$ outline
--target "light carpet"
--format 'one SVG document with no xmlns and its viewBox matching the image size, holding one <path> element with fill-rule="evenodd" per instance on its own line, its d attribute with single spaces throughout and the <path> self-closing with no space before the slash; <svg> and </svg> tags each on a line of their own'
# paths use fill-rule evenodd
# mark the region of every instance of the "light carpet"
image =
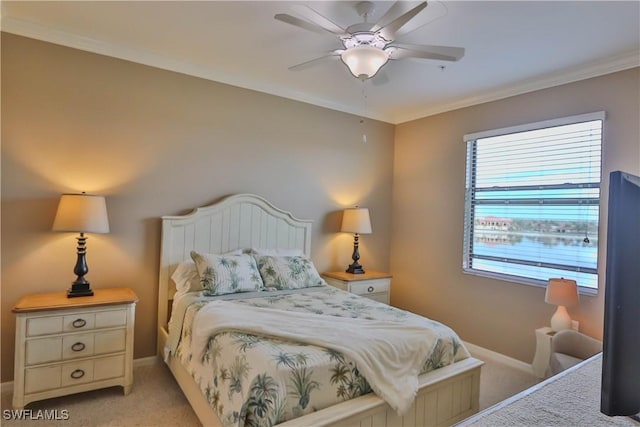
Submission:
<svg viewBox="0 0 640 427">
<path fill-rule="evenodd" d="M 590 426 L 629 426 L 638 427 L 640 424 L 627 417 L 608 417 L 600 412 L 600 393 L 602 362 L 602 356 L 598 355 L 586 362 L 562 373 L 504 402 L 498 404 L 484 412 L 470 418 L 460 425 L 466 427 L 486 427 L 543 426 L 563 427 Z"/>
<path fill-rule="evenodd" d="M 1 400 L 3 416 L 0 422 L 2 426 L 36 427 L 53 426 L 76 427 L 118 427 L 122 426 L 165 427 L 181 426 L 188 427 L 200 425 L 195 415 L 167 367 L 161 363 L 134 367 L 134 383 L 131 393 L 125 397 L 120 386 L 31 403 L 27 406 L 35 416 L 39 410 L 56 411 L 60 414 L 62 410 L 68 411 L 68 420 L 12 420 L 4 417 L 5 411 L 11 409 L 12 394 L 8 392 L 2 393 Z M 485 360 L 485 364 L 482 368 L 480 398 L 480 408 L 484 409 L 527 388 L 537 382 L 534 376 L 491 360 Z"/>
</svg>

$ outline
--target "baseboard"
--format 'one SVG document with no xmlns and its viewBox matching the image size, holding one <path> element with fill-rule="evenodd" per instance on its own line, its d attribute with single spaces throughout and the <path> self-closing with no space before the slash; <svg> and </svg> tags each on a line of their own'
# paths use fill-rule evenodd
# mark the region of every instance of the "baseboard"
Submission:
<svg viewBox="0 0 640 427">
<path fill-rule="evenodd" d="M 476 357 L 480 359 L 489 359 L 489 360 L 504 364 L 512 368 L 519 370 L 528 374 L 532 374 L 533 370 L 532 365 L 491 350 L 479 346 L 468 342 L 464 342 L 465 345 L 470 352 Z"/>
<path fill-rule="evenodd" d="M 156 355 L 152 356 L 135 359 L 133 361 L 133 366 L 134 368 L 138 367 L 149 366 L 159 362 L 160 359 Z M 9 382 L 0 383 L 0 393 L 6 393 L 13 392 L 13 381 L 7 381 Z"/>
<path fill-rule="evenodd" d="M 136 368 L 136 367 L 149 366 L 159 362 L 160 359 L 155 355 L 153 356 L 146 357 L 135 359 L 133 361 L 133 367 Z"/>
</svg>

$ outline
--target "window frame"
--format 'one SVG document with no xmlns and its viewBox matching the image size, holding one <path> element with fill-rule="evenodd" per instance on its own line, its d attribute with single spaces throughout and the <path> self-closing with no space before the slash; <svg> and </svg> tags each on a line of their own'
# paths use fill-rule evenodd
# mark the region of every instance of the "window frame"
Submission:
<svg viewBox="0 0 640 427">
<path fill-rule="evenodd" d="M 463 225 L 463 249 L 462 253 L 463 259 L 463 273 L 521 284 L 542 287 L 546 287 L 547 281 L 529 277 L 517 276 L 511 274 L 475 269 L 471 266 L 475 218 L 475 210 L 474 206 L 478 206 L 474 198 L 469 196 L 469 191 L 476 193 L 475 169 L 477 154 L 477 143 L 469 149 L 469 144 L 479 139 L 506 135 L 598 120 L 601 120 L 600 151 L 600 174 L 598 184 L 594 185 L 590 183 L 586 186 L 579 188 L 600 188 L 596 203 L 589 203 L 598 207 L 598 234 L 600 235 L 602 220 L 602 202 L 603 152 L 606 114 L 604 111 L 599 111 L 514 126 L 472 133 L 464 135 L 463 139 L 466 146 L 465 179 L 465 192 Z M 587 271 L 596 275 L 596 288 L 581 286 L 578 281 L 580 294 L 595 295 L 600 291 L 599 278 L 601 251 L 600 239 L 598 237 L 596 266 L 594 271 Z M 563 184 L 559 185 L 555 184 L 549 187 L 566 188 L 570 186 Z M 572 184 L 571 187 L 577 187 L 579 184 Z M 580 271 L 580 267 L 576 265 L 577 271 Z M 529 264 L 537 264 L 535 261 Z"/>
</svg>

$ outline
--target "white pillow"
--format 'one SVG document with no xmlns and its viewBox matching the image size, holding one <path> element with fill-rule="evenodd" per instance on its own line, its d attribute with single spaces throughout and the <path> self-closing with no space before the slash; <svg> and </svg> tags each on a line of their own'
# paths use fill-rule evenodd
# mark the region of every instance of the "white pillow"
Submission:
<svg viewBox="0 0 640 427">
<path fill-rule="evenodd" d="M 202 291 L 203 289 L 196 266 L 193 260 L 188 259 L 179 264 L 171 277 L 176 286 L 176 295 L 181 295 L 185 293 L 192 292 Z M 228 255 L 241 254 L 243 250 L 239 249 L 238 249 L 224 253 L 224 255 Z"/>
<path fill-rule="evenodd" d="M 194 262 L 198 272 L 204 295 L 212 296 L 240 292 L 245 292 L 261 290 L 264 286 L 257 268 L 255 259 L 251 255 L 245 254 L 233 255 L 202 254 L 192 251 L 191 256 Z"/>
<path fill-rule="evenodd" d="M 195 291 L 201 291 L 202 287 L 200 283 L 200 278 L 194 262 L 191 260 L 187 260 L 180 263 L 174 272 L 171 277 L 176 286 L 177 295 Z"/>
</svg>

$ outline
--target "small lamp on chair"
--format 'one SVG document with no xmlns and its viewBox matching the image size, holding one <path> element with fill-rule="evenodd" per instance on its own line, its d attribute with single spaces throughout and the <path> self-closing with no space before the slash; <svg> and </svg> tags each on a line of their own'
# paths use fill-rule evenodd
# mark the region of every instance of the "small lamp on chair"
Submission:
<svg viewBox="0 0 640 427">
<path fill-rule="evenodd" d="M 571 329 L 572 322 L 566 308 L 568 306 L 572 306 L 578 303 L 578 289 L 576 281 L 562 278 L 550 278 L 546 289 L 545 300 L 546 303 L 556 305 L 557 309 L 551 319 L 551 329 L 555 332 L 566 329 Z"/>
<path fill-rule="evenodd" d="M 68 232 L 79 232 L 77 251 L 77 259 L 74 272 L 78 277 L 67 292 L 67 297 L 89 296 L 93 295 L 90 284 L 84 277 L 88 272 L 88 267 L 86 261 L 86 238 L 83 233 L 109 233 L 109 226 L 106 208 L 105 197 L 81 193 L 83 194 L 63 194 L 60 199 L 53 226 L 53 231 Z"/>
<path fill-rule="evenodd" d="M 360 258 L 358 246 L 359 246 L 359 234 L 370 234 L 372 231 L 369 212 L 368 208 L 356 208 L 349 208 L 344 210 L 343 214 L 341 230 L 343 232 L 347 232 L 354 233 L 354 247 L 352 257 L 353 263 L 347 268 L 346 272 L 354 274 L 361 274 L 365 273 L 362 266 L 357 262 Z"/>
</svg>

